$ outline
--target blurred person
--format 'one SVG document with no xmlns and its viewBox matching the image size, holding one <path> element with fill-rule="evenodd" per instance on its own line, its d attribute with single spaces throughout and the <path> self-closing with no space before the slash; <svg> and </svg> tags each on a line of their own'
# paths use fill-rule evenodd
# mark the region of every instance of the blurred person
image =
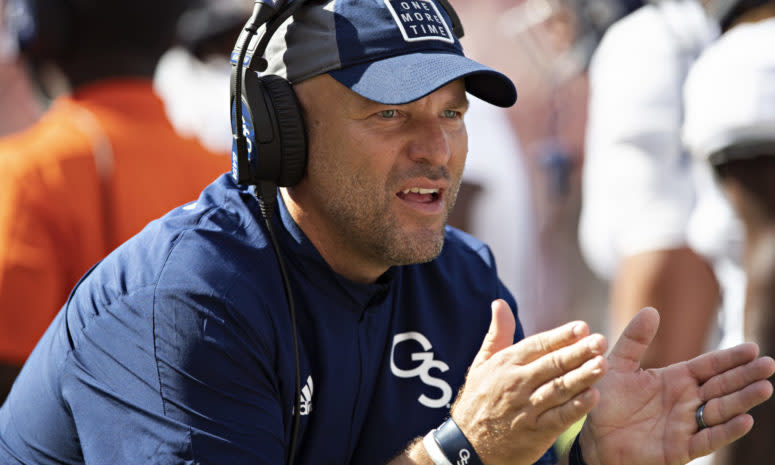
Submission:
<svg viewBox="0 0 775 465">
<path fill-rule="evenodd" d="M 770 1 L 741 15 L 719 39 L 702 54 L 688 76 L 685 88 L 685 103 L 686 113 L 683 136 L 692 155 L 707 168 L 712 169 L 714 177 L 743 223 L 745 233 L 742 261 L 747 280 L 745 296 L 744 329 L 746 339 L 758 342 L 764 354 L 775 354 L 775 219 L 775 55 L 771 52 L 775 39 L 775 2 Z M 727 449 L 723 463 L 730 465 L 769 463 L 775 455 L 775 408 L 769 404 L 751 410 L 757 426 L 754 434 Z"/>
<path fill-rule="evenodd" d="M 55 66 L 67 80 L 68 93 L 57 98 L 35 126 L 0 141 L 0 357 L 5 375 L 0 391 L 5 390 L 81 275 L 118 245 L 142 229 L 146 223 L 179 204 L 195 198 L 203 187 L 228 168 L 227 160 L 204 149 L 199 143 L 180 137 L 168 121 L 160 98 L 153 92 L 151 78 L 158 59 L 172 41 L 175 23 L 187 2 L 183 0 L 159 2 L 105 2 L 94 0 L 12 0 L 17 12 L 15 28 L 21 53 L 28 59 Z"/>
<path fill-rule="evenodd" d="M 709 178 L 694 167 L 681 142 L 683 83 L 696 57 L 719 35 L 719 24 L 735 2 L 668 0 L 647 5 L 614 24 L 606 33 L 592 60 L 590 72 L 590 97 L 583 182 L 583 195 L 579 235 L 583 253 L 591 268 L 610 283 L 610 335 L 616 335 L 642 306 L 654 306 L 661 309 L 662 325 L 644 361 L 645 366 L 658 368 L 698 354 L 710 346 L 726 347 L 743 340 L 740 319 L 745 278 L 735 258 L 740 246 L 739 224 L 728 204 Z"/>
<path fill-rule="evenodd" d="M 0 413 L 0 463 L 261 463 L 522 464 L 554 462 L 547 450 L 558 434 L 586 413 L 590 414 L 570 453 L 573 465 L 677 465 L 742 437 L 753 425 L 744 411 L 770 397 L 774 359 L 757 356 L 756 344 L 745 344 L 646 373 L 638 364 L 660 321 L 655 309 L 645 309 L 636 315 L 605 361 L 606 339 L 579 321 L 524 339 L 514 298 L 498 278 L 494 258 L 485 243 L 444 224 L 455 202 L 467 155 L 466 91 L 503 108 L 516 102 L 516 89 L 508 77 L 466 57 L 456 37 L 461 34 L 443 1 L 351 1 L 292 3 L 278 15 L 269 4 L 259 2 L 234 55 L 235 150 L 232 173 L 213 182 L 196 201 L 177 208 L 119 247 L 82 279 L 28 360 Z M 269 46 L 246 55 L 251 31 L 275 31 L 260 42 Z M 268 68 L 260 79 L 251 68 Z"/>
</svg>

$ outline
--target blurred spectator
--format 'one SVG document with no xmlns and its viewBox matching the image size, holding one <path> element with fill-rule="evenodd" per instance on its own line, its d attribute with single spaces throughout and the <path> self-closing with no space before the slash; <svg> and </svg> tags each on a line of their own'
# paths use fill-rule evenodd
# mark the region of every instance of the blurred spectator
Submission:
<svg viewBox="0 0 775 465">
<path fill-rule="evenodd" d="M 62 73 L 71 92 L 56 99 L 43 117 L 29 129 L 0 141 L 0 358 L 5 376 L 0 390 L 7 389 L 11 379 L 62 304 L 79 277 L 106 254 L 138 231 L 148 222 L 177 205 L 195 199 L 201 189 L 229 167 L 229 160 L 205 150 L 199 143 L 180 137 L 166 118 L 162 102 L 153 91 L 151 79 L 156 63 L 173 39 L 174 26 L 187 0 L 123 2 L 44 0 L 10 0 L 17 13 L 12 19 L 22 55 L 34 62 L 54 65 Z"/>
<path fill-rule="evenodd" d="M 610 298 L 610 337 L 616 337 L 630 318 L 642 307 L 653 306 L 660 310 L 661 320 L 659 331 L 644 362 L 645 366 L 662 366 L 700 354 L 706 346 L 719 342 L 715 330 L 719 306 L 723 302 L 725 319 L 723 347 L 742 339 L 738 321 L 742 302 L 743 275 L 732 258 L 738 245 L 734 215 L 708 177 L 695 170 L 682 146 L 680 135 L 683 116 L 682 87 L 690 67 L 700 52 L 718 36 L 718 24 L 708 16 L 700 3 L 692 0 L 665 0 L 645 6 L 615 24 L 608 30 L 592 60 L 590 74 L 590 97 L 583 184 L 582 212 L 579 231 L 582 249 L 589 264 L 600 276 L 611 281 Z"/>
<path fill-rule="evenodd" d="M 43 103 L 39 101 L 22 58 L 19 56 L 14 31 L 10 30 L 3 18 L 9 17 L 16 14 L 5 0 L 0 0 L 0 137 L 26 128 L 38 119 L 42 111 Z"/>
<path fill-rule="evenodd" d="M 712 167 L 718 181 L 743 223 L 745 232 L 743 264 L 747 279 L 744 326 L 746 340 L 757 341 L 763 354 L 775 354 L 775 52 L 775 2 L 770 1 L 741 15 L 736 21 L 743 23 L 734 26 L 701 55 L 688 77 L 685 88 L 685 116 L 684 139 L 691 152 L 704 167 Z M 757 426 L 749 434 L 727 449 L 728 457 L 722 462 L 729 465 L 768 464 L 775 455 L 775 405 L 770 402 L 751 410 Z"/>
</svg>

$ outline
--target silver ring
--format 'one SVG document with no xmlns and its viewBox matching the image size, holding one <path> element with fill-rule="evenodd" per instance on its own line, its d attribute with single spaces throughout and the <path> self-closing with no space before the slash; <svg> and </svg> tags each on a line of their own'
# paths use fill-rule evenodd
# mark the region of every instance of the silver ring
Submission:
<svg viewBox="0 0 775 465">
<path fill-rule="evenodd" d="M 703 413 L 704 415 L 704 409 L 706 405 L 704 402 L 702 405 L 700 405 L 696 412 L 696 420 L 699 430 L 701 430 L 707 428 L 708 426 L 705 421 L 704 418 Z"/>
</svg>

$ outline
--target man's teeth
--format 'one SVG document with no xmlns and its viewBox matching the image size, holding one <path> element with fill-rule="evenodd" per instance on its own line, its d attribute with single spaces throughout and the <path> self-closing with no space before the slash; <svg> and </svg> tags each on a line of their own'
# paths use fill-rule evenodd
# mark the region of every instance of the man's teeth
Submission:
<svg viewBox="0 0 775 465">
<path fill-rule="evenodd" d="M 412 187 L 414 188 L 407 189 L 401 192 L 404 194 L 412 193 L 423 194 L 438 194 L 439 190 L 440 189 L 434 188 L 436 189 L 428 189 L 416 187 Z"/>
</svg>

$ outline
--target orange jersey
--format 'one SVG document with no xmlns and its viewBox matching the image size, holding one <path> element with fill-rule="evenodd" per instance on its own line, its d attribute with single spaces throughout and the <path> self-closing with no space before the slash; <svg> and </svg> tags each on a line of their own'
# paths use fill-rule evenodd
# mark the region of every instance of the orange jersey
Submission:
<svg viewBox="0 0 775 465">
<path fill-rule="evenodd" d="M 198 142 L 178 136 L 166 116 L 162 101 L 153 93 L 151 81 L 124 79 L 90 85 L 67 97 L 58 99 L 36 125 L 21 133 L 0 140 L 0 359 L 17 364 L 24 361 L 82 274 L 117 246 L 142 229 L 147 223 L 179 205 L 196 199 L 203 188 L 231 166 L 228 157 L 207 151 Z"/>
</svg>

